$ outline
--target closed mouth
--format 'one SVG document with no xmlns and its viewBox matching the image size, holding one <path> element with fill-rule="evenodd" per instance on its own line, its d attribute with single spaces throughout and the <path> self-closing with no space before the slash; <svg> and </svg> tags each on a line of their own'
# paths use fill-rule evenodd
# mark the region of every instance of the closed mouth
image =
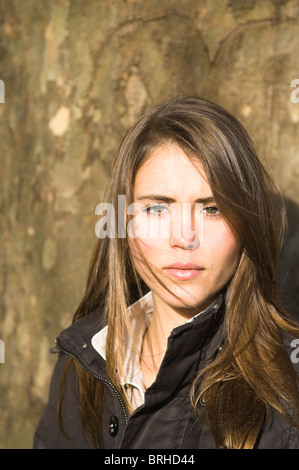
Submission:
<svg viewBox="0 0 299 470">
<path fill-rule="evenodd" d="M 205 268 L 200 267 L 200 266 L 193 263 L 175 263 L 171 265 L 164 268 L 167 273 L 176 278 L 182 280 L 189 280 L 199 275 L 204 269 Z"/>
</svg>

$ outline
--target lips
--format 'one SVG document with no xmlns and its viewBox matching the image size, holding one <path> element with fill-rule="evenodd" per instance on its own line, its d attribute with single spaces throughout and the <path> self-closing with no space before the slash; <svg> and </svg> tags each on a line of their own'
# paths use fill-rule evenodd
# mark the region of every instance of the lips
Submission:
<svg viewBox="0 0 299 470">
<path fill-rule="evenodd" d="M 178 279 L 183 280 L 188 280 L 192 279 L 200 274 L 204 269 L 205 268 L 200 267 L 200 266 L 193 263 L 175 263 L 171 265 L 164 268 L 167 273 L 172 276 Z"/>
</svg>

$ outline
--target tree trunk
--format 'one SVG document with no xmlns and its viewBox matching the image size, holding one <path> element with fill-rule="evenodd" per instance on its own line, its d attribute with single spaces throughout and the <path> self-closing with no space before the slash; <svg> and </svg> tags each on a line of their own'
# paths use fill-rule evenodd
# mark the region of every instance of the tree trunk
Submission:
<svg viewBox="0 0 299 470">
<path fill-rule="evenodd" d="M 91 249 L 95 239 L 95 208 L 101 200 L 113 158 L 122 136 L 141 113 L 154 102 L 179 92 L 199 94 L 218 102 L 238 116 L 248 129 L 278 180 L 288 205 L 290 224 L 281 262 L 281 277 L 288 307 L 293 314 L 299 300 L 298 288 L 299 258 L 298 185 L 299 141 L 298 137 L 299 105 L 291 80 L 299 79 L 299 10 L 296 1 L 214 0 L 59 0 L 2 0 L 0 4 L 1 31 L 0 40 L 1 78 L 0 103 L 1 175 L 1 317 L 0 326 L 1 350 L 5 351 L 5 362 L 1 361 L 0 448 L 31 448 L 34 429 L 47 399 L 49 381 L 55 359 L 48 352 L 60 330 L 69 324 L 83 291 Z"/>
</svg>

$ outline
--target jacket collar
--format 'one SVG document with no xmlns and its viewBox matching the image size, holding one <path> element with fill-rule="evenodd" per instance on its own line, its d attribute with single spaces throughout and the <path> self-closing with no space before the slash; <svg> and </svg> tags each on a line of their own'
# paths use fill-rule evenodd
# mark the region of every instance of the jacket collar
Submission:
<svg viewBox="0 0 299 470">
<path fill-rule="evenodd" d="M 169 399 L 175 390 L 193 381 L 199 369 L 213 360 L 221 349 L 224 338 L 224 327 L 223 323 L 225 308 L 225 303 L 222 295 L 220 299 L 191 320 L 174 329 L 168 339 L 167 349 L 155 381 L 147 390 L 146 396 L 145 407 L 155 407 L 158 403 Z"/>
<path fill-rule="evenodd" d="M 213 359 L 223 341 L 222 327 L 224 312 L 224 296 L 222 295 L 202 312 L 173 330 L 168 339 L 168 346 L 156 382 L 147 390 L 154 389 L 157 382 L 161 384 L 167 381 L 168 385 L 180 381 L 186 374 L 187 369 L 191 368 L 188 373 L 198 368 L 198 358 L 207 362 Z M 103 345 L 99 346 L 97 340 L 105 329 L 103 325 L 103 313 L 101 308 L 97 310 L 79 320 L 63 331 L 58 337 L 56 341 L 58 347 L 79 362 L 86 371 L 97 376 L 108 378 L 105 365 L 105 357 Z M 151 292 L 130 307 L 133 318 L 138 319 L 138 306 L 143 305 L 149 318 L 151 314 Z M 170 365 L 175 365 L 176 374 L 168 374 Z"/>
<path fill-rule="evenodd" d="M 76 360 L 82 367 L 85 370 L 93 375 L 109 379 L 108 378 L 104 361 L 99 356 L 94 349 L 91 342 L 92 338 L 103 325 L 103 309 L 100 308 L 80 319 L 61 332 L 57 338 L 56 342 L 58 349 Z"/>
</svg>

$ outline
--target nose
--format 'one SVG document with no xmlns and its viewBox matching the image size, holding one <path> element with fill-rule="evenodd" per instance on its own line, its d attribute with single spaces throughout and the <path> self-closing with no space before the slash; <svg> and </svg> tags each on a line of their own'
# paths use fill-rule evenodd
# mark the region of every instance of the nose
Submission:
<svg viewBox="0 0 299 470">
<path fill-rule="evenodd" d="M 200 245 L 198 236 L 195 233 L 193 237 L 187 237 L 183 236 L 179 237 L 170 237 L 169 243 L 172 248 L 176 247 L 181 248 L 187 250 L 191 250 L 199 248 Z"/>
<path fill-rule="evenodd" d="M 186 208 L 184 207 L 182 212 L 177 212 L 173 215 L 171 231 L 170 232 L 169 243 L 172 248 L 178 247 L 186 250 L 197 249 L 200 245 L 200 240 L 196 230 L 194 226 L 195 225 L 190 208 Z"/>
</svg>

